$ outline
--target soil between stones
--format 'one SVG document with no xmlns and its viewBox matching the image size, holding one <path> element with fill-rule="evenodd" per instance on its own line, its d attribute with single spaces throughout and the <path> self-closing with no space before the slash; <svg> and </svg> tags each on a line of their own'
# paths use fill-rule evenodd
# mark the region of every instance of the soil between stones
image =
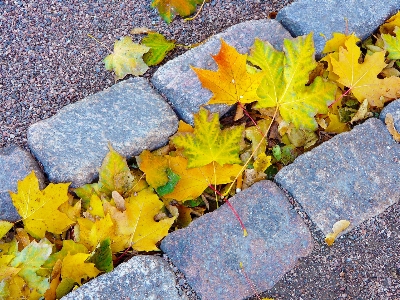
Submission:
<svg viewBox="0 0 400 300">
<path fill-rule="evenodd" d="M 104 69 L 102 60 L 109 52 L 86 35 L 91 34 L 111 48 L 115 39 L 128 34 L 131 28 L 144 26 L 153 29 L 182 44 L 196 43 L 235 24 L 248 20 L 266 18 L 270 12 L 277 11 L 292 0 L 213 0 L 205 5 L 200 17 L 190 22 L 183 22 L 179 18 L 169 25 L 162 21 L 155 10 L 150 8 L 148 0 L 100 1 L 59 1 L 51 0 L 44 2 L 30 1 L 0 1 L 0 147 L 17 143 L 26 148 L 26 130 L 29 125 L 53 115 L 62 107 L 115 84 L 113 75 Z M 400 299 L 400 204 L 395 204 L 384 213 L 365 222 L 360 226 L 339 239 L 333 247 L 321 245 L 323 237 L 308 218 L 301 213 L 311 227 L 315 242 L 315 248 L 312 255 L 300 261 L 299 266 L 285 275 L 279 283 L 265 295 L 280 299 Z M 191 290 L 179 274 L 179 282 L 185 291 Z M 167 60 L 183 53 L 185 49 L 177 49 Z M 152 68 L 145 76 L 149 78 L 156 68 Z M 197 298 L 191 292 L 190 299 Z"/>
</svg>

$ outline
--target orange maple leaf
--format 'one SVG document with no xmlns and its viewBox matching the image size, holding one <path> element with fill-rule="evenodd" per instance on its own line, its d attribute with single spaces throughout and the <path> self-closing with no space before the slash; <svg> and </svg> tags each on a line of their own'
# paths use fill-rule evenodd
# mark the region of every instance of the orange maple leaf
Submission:
<svg viewBox="0 0 400 300">
<path fill-rule="evenodd" d="M 199 68 L 191 67 L 200 79 L 202 86 L 212 91 L 214 95 L 209 101 L 208 104 L 214 104 L 219 103 L 232 105 L 238 102 L 245 103 L 249 103 L 260 100 L 257 94 L 257 89 L 260 84 L 264 74 L 260 72 L 253 74 L 248 73 L 246 63 L 247 59 L 247 55 L 238 53 L 235 48 L 229 45 L 223 40 L 221 38 L 221 48 L 219 53 L 213 57 L 219 68 L 218 71 L 203 70 Z"/>
</svg>

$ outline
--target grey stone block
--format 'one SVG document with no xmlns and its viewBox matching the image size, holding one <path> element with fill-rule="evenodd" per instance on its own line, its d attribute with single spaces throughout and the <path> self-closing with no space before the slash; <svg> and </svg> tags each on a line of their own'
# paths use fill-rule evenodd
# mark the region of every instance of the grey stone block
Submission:
<svg viewBox="0 0 400 300">
<path fill-rule="evenodd" d="M 290 165 L 283 168 L 275 177 L 275 181 L 288 191 L 303 207 L 309 216 L 325 234 L 330 232 L 333 224 L 342 219 L 350 220 L 351 224 L 348 230 L 350 230 L 369 218 L 379 214 L 391 205 L 399 201 L 400 197 L 400 145 L 394 141 L 382 122 L 377 119 L 369 119 L 364 123 L 355 127 L 352 131 L 338 135 L 328 141 L 299 157 Z"/>
<path fill-rule="evenodd" d="M 394 101 L 389 104 L 381 111 L 380 118 L 384 123 L 385 121 L 385 120 L 387 113 L 389 113 L 393 116 L 395 128 L 400 132 L 400 101 L 399 99 Z"/>
<path fill-rule="evenodd" d="M 133 78 L 119 83 L 106 90 L 90 96 L 80 101 L 62 108 L 55 116 L 32 125 L 28 128 L 28 145 L 36 157 L 42 164 L 51 181 L 56 182 L 72 182 L 72 188 L 91 182 L 98 177 L 98 169 L 108 150 L 107 145 L 109 141 L 116 151 L 128 158 L 138 155 L 145 149 L 153 150 L 167 143 L 170 136 L 177 130 L 178 120 L 174 112 L 158 93 L 152 89 L 147 80 L 140 78 Z"/>
<path fill-rule="evenodd" d="M 23 179 L 33 171 L 34 171 L 39 181 L 40 188 L 44 188 L 44 177 L 38 164 L 31 155 L 30 153 L 16 146 L 11 146 L 0 149 L 0 220 L 4 220 L 14 222 L 21 219 L 13 204 L 8 191 L 17 192 L 17 181 Z"/>
<path fill-rule="evenodd" d="M 151 300 L 181 300 L 188 299 L 186 295 L 179 295 L 175 276 L 173 272 L 166 261 L 159 257 L 155 256 L 135 256 L 128 261 L 120 265 L 113 271 L 100 276 L 83 285 L 62 298 L 64 300 L 107 300 L 111 299 L 116 300 L 120 299 Z"/>
<path fill-rule="evenodd" d="M 188 227 L 169 234 L 161 243 L 161 248 L 185 276 L 189 284 L 203 300 L 209 299 L 228 300 L 242 299 L 254 294 L 238 264 L 242 262 L 246 273 L 250 279 L 259 290 L 265 290 L 272 287 L 285 273 L 294 267 L 298 258 L 308 255 L 313 250 L 313 244 L 310 232 L 299 216 L 292 208 L 282 191 L 272 181 L 263 181 L 255 184 L 229 200 L 240 216 L 248 231 L 248 236 L 244 238 L 242 229 L 230 208 L 226 204 L 215 211 L 205 215 L 191 223 Z"/>
<path fill-rule="evenodd" d="M 400 9 L 400 0 L 387 0 L 383 1 L 367 0 L 299 0 L 280 10 L 278 14 L 276 20 L 280 21 L 285 28 L 295 37 L 314 32 L 314 38 L 317 56 L 320 56 L 325 45 L 325 38 L 319 34 L 324 34 L 327 39 L 331 38 L 334 32 L 346 33 L 346 23 L 348 27 L 347 32 L 350 33 L 354 32 L 359 38 L 364 39 L 373 33 L 383 22 Z"/>
<path fill-rule="evenodd" d="M 283 38 L 291 38 L 290 34 L 275 20 L 254 20 L 245 22 L 232 26 L 222 33 L 212 36 L 208 41 L 201 45 L 168 62 L 157 70 L 152 78 L 152 82 L 158 91 L 165 95 L 172 104 L 179 117 L 188 123 L 193 124 L 193 114 L 198 112 L 200 106 L 208 102 L 212 95 L 211 91 L 202 88 L 199 79 L 190 66 L 217 71 L 217 66 L 211 55 L 216 55 L 220 49 L 220 38 L 224 39 L 227 43 L 234 47 L 241 53 L 248 53 L 249 49 L 254 43 L 255 38 L 257 38 L 268 41 L 276 48 L 282 50 Z M 223 105 L 211 105 L 205 107 L 213 112 L 219 112 L 221 116 L 229 110 L 231 106 Z"/>
</svg>

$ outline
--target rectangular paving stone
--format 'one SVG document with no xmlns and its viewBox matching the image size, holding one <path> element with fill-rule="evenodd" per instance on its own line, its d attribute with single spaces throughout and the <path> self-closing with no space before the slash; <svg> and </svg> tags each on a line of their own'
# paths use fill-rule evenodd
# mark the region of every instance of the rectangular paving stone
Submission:
<svg viewBox="0 0 400 300">
<path fill-rule="evenodd" d="M 112 299 L 159 300 L 183 300 L 188 299 L 186 295 L 178 293 L 176 280 L 173 272 L 166 261 L 159 257 L 155 256 L 147 256 L 143 255 L 134 257 L 119 266 L 111 272 L 101 275 L 61 298 L 64 300 L 108 300 Z"/>
<path fill-rule="evenodd" d="M 217 66 L 211 55 L 216 55 L 220 49 L 220 38 L 224 39 L 227 43 L 234 47 L 241 53 L 248 53 L 249 49 L 254 43 L 255 38 L 268 41 L 277 49 L 282 50 L 283 38 L 291 38 L 290 34 L 279 23 L 274 20 L 254 20 L 241 23 L 233 26 L 221 33 L 213 36 L 203 44 L 192 49 L 165 64 L 156 71 L 151 80 L 157 90 L 163 94 L 172 104 L 174 109 L 180 118 L 186 122 L 193 124 L 193 114 L 198 112 L 200 106 L 208 102 L 212 95 L 210 90 L 202 88 L 199 79 L 190 66 L 217 71 Z M 219 112 L 221 116 L 229 110 L 231 106 L 223 105 L 211 105 L 205 107 L 213 112 Z"/>
<path fill-rule="evenodd" d="M 52 182 L 72 182 L 71 186 L 76 187 L 94 181 L 98 176 L 98 169 L 108 150 L 107 144 L 110 143 L 116 151 L 128 158 L 139 154 L 146 149 L 153 150 L 167 143 L 170 136 L 177 130 L 178 120 L 172 109 L 144 78 L 133 78 L 121 82 L 107 89 L 61 109 L 55 116 L 32 125 L 28 128 L 28 145 L 36 157 L 43 165 L 45 171 Z"/>
<path fill-rule="evenodd" d="M 4 220 L 14 222 L 21 219 L 12 202 L 12 201 L 8 191 L 17 192 L 17 185 L 18 181 L 23 179 L 33 171 L 34 171 L 39 181 L 40 188 L 44 188 L 44 176 L 38 164 L 30 153 L 16 146 L 10 146 L 5 148 L 0 148 L 0 220 Z"/>
<path fill-rule="evenodd" d="M 334 223 L 342 219 L 350 220 L 351 224 L 348 230 L 350 230 L 369 218 L 379 214 L 391 205 L 399 201 L 400 197 L 400 145 L 394 141 L 383 123 L 377 119 L 370 119 L 354 128 L 349 132 L 340 134 L 310 151 L 298 157 L 292 164 L 281 169 L 275 177 L 275 181 L 285 189 L 299 202 L 310 217 L 325 234 L 329 233 Z"/>
<path fill-rule="evenodd" d="M 260 181 L 229 200 L 240 216 L 248 231 L 248 236 L 244 237 L 243 232 L 238 221 L 226 203 L 215 211 L 195 220 L 187 227 L 169 234 L 161 243 L 161 248 L 185 276 L 189 284 L 196 292 L 202 300 L 228 300 L 243 299 L 254 294 L 245 277 L 241 271 L 239 263 L 242 262 L 247 275 L 260 292 L 272 287 L 285 273 L 294 267 L 299 257 L 307 256 L 313 250 L 313 244 L 310 232 L 299 216 L 292 208 L 282 191 L 272 181 Z"/>
<path fill-rule="evenodd" d="M 400 0 L 387 0 L 383 1 L 369 0 L 299 0 L 294 2 L 280 11 L 276 18 L 294 37 L 305 35 L 314 31 L 314 38 L 317 56 L 320 56 L 325 45 L 326 39 L 320 34 L 323 34 L 327 39 L 331 39 L 333 32 L 350 33 L 355 32 L 359 38 L 364 39 L 373 33 L 383 22 L 400 9 Z"/>
</svg>

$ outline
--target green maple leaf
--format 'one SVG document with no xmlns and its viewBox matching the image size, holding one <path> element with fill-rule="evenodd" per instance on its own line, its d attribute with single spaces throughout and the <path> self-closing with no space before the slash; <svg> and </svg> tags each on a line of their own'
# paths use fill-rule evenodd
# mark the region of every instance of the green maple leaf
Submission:
<svg viewBox="0 0 400 300">
<path fill-rule="evenodd" d="M 38 243 L 35 241 L 33 241 L 26 247 L 20 252 L 16 254 L 16 257 L 11 261 L 10 266 L 22 269 L 18 273 L 19 276 L 23 278 L 31 289 L 36 289 L 40 294 L 44 294 L 50 286 L 48 278 L 44 277 L 38 275 L 37 272 L 49 257 L 52 252 L 52 245 L 47 239 L 43 239 Z"/>
<path fill-rule="evenodd" d="M 142 44 L 150 48 L 148 52 L 143 55 L 143 59 L 145 63 L 149 66 L 157 65 L 162 62 L 165 57 L 167 53 L 175 48 L 175 43 L 165 39 L 164 36 L 158 33 L 150 33 L 142 40 Z"/>
<path fill-rule="evenodd" d="M 116 80 L 123 79 L 126 75 L 131 74 L 137 76 L 144 74 L 147 71 L 148 67 L 144 62 L 142 57 L 144 53 L 148 52 L 149 48 L 145 46 L 137 44 L 132 41 L 131 37 L 125 35 L 121 40 L 117 40 L 114 45 L 114 52 L 106 57 L 103 61 L 107 70 L 114 71 Z"/>
<path fill-rule="evenodd" d="M 385 44 L 385 48 L 388 52 L 389 53 L 388 58 L 391 59 L 400 59 L 400 31 L 399 27 L 395 27 L 394 33 L 396 34 L 396 37 L 393 36 L 389 34 L 382 34 L 381 36 Z"/>
<path fill-rule="evenodd" d="M 256 41 L 249 60 L 252 64 L 258 66 L 265 74 L 257 93 L 260 98 L 257 105 L 259 107 L 278 107 L 281 116 L 286 122 L 294 124 L 296 128 L 302 128 L 310 130 L 315 130 L 318 126 L 314 118 L 317 113 L 323 114 L 328 112 L 328 105 L 332 103 L 334 99 L 334 95 L 337 87 L 334 83 L 324 81 L 321 77 L 317 77 L 310 86 L 306 86 L 309 80 L 309 73 L 317 66 L 314 56 L 314 48 L 312 34 L 307 35 L 309 36 L 284 41 L 284 52 L 280 52 L 274 49 L 269 43 L 265 43 L 259 40 Z"/>
<path fill-rule="evenodd" d="M 241 162 L 239 155 L 240 146 L 239 144 L 242 137 L 244 126 L 236 126 L 222 130 L 220 129 L 219 116 L 218 114 L 210 114 L 206 109 L 201 108 L 198 114 L 194 114 L 194 133 L 180 133 L 173 138 L 172 141 L 177 147 L 184 148 L 184 155 L 188 160 L 188 168 L 191 168 L 204 166 L 212 162 L 217 162 L 221 165 L 228 164 L 240 164 Z"/>
<path fill-rule="evenodd" d="M 189 16 L 195 12 L 198 4 L 202 4 L 204 0 L 153 0 L 151 6 L 156 8 L 163 19 L 169 24 L 176 15 L 185 16 Z"/>
</svg>

